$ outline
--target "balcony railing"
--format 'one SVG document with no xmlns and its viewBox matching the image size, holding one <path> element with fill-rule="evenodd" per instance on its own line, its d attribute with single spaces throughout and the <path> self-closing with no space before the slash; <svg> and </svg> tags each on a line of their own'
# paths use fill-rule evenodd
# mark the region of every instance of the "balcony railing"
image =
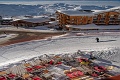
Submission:
<svg viewBox="0 0 120 80">
<path fill-rule="evenodd" d="M 99 19 L 93 19 L 93 21 L 97 21 Z"/>
</svg>

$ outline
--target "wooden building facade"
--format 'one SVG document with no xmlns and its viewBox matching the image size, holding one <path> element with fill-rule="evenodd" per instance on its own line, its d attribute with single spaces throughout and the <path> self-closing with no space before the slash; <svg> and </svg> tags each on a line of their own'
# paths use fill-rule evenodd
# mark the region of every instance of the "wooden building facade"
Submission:
<svg viewBox="0 0 120 80">
<path fill-rule="evenodd" d="M 41 26 L 49 24 L 49 20 L 50 22 L 49 18 L 32 18 L 28 19 L 25 19 L 14 21 L 10 24 L 17 27 L 30 27 Z"/>
<path fill-rule="evenodd" d="M 81 11 L 83 12 L 79 11 L 56 11 L 57 17 L 56 15 L 58 22 L 59 20 L 59 26 L 63 28 L 66 26 L 64 25 L 82 25 L 93 24 L 91 23 L 98 25 L 120 25 L 120 12 L 112 11 L 107 11 L 103 10 L 105 11 L 95 12 L 87 12 Z"/>
<path fill-rule="evenodd" d="M 103 12 L 95 14 L 93 21 L 93 23 L 97 24 L 98 25 L 119 25 L 120 23 L 120 13 L 118 12 L 113 11 L 109 11 L 107 12 Z"/>
<path fill-rule="evenodd" d="M 58 11 L 56 12 L 57 16 L 57 20 L 59 21 L 59 26 L 63 28 L 66 26 L 64 25 L 82 25 L 91 24 L 93 21 L 93 14 L 91 12 L 77 11 L 64 11 L 60 12 L 62 11 Z"/>
<path fill-rule="evenodd" d="M 14 19 L 8 18 L 2 18 L 2 16 L 0 16 L 0 25 L 11 25 L 11 21 Z"/>
</svg>

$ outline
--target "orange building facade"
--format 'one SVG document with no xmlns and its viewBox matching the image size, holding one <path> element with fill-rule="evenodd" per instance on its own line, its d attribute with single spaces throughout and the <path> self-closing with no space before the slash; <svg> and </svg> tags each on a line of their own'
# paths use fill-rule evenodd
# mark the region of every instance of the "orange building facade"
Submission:
<svg viewBox="0 0 120 80">
<path fill-rule="evenodd" d="M 93 21 L 93 15 L 94 17 L 93 13 L 84 12 L 78 11 L 73 12 L 75 11 L 67 11 L 61 12 L 57 11 L 56 13 L 57 15 L 57 19 L 59 22 L 59 26 L 63 28 L 66 26 L 64 25 L 82 25 L 91 24 Z"/>
<path fill-rule="evenodd" d="M 120 23 L 120 13 L 118 12 L 112 11 L 108 11 L 110 12 L 104 12 L 95 14 L 93 22 L 94 23 L 98 25 L 119 25 Z"/>
<path fill-rule="evenodd" d="M 93 24 L 100 25 L 119 25 L 120 23 L 120 13 L 119 12 L 111 11 L 106 12 L 108 11 L 98 12 L 92 12 L 78 11 L 56 11 L 57 17 L 58 22 L 59 20 L 59 25 L 60 27 L 65 28 L 65 25 L 85 25 L 95 23 Z"/>
<path fill-rule="evenodd" d="M 48 25 L 50 21 L 49 18 L 28 18 L 30 19 L 25 19 L 13 21 L 12 20 L 11 25 L 18 27 L 34 27 L 39 26 Z"/>
</svg>

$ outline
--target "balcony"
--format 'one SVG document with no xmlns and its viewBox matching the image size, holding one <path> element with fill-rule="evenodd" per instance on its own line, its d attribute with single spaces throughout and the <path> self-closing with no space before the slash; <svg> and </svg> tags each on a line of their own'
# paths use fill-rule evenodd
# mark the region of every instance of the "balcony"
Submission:
<svg viewBox="0 0 120 80">
<path fill-rule="evenodd" d="M 119 25 L 119 23 L 108 23 L 111 25 Z"/>
<path fill-rule="evenodd" d="M 97 21 L 99 19 L 93 19 L 93 21 Z"/>
<path fill-rule="evenodd" d="M 105 23 L 96 23 L 94 24 L 101 25 L 105 25 Z"/>
<path fill-rule="evenodd" d="M 106 19 L 104 18 L 99 19 L 102 21 Z"/>
<path fill-rule="evenodd" d="M 115 23 L 115 21 L 109 21 L 109 23 Z"/>
<path fill-rule="evenodd" d="M 66 21 L 70 21 L 70 19 L 66 19 Z"/>
<path fill-rule="evenodd" d="M 68 17 L 65 18 L 68 20 L 70 20 L 70 18 Z"/>
<path fill-rule="evenodd" d="M 97 21 L 93 21 L 93 23 L 97 23 Z"/>
</svg>

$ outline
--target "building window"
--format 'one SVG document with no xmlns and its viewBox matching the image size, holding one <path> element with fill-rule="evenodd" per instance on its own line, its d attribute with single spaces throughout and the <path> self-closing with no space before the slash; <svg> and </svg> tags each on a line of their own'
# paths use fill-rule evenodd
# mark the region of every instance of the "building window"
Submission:
<svg viewBox="0 0 120 80">
<path fill-rule="evenodd" d="M 82 22 L 79 23 L 82 24 Z"/>
<path fill-rule="evenodd" d="M 88 24 L 89 23 L 92 21 L 88 20 Z"/>
<path fill-rule="evenodd" d="M 71 19 L 74 20 L 74 18 Z"/>
</svg>

